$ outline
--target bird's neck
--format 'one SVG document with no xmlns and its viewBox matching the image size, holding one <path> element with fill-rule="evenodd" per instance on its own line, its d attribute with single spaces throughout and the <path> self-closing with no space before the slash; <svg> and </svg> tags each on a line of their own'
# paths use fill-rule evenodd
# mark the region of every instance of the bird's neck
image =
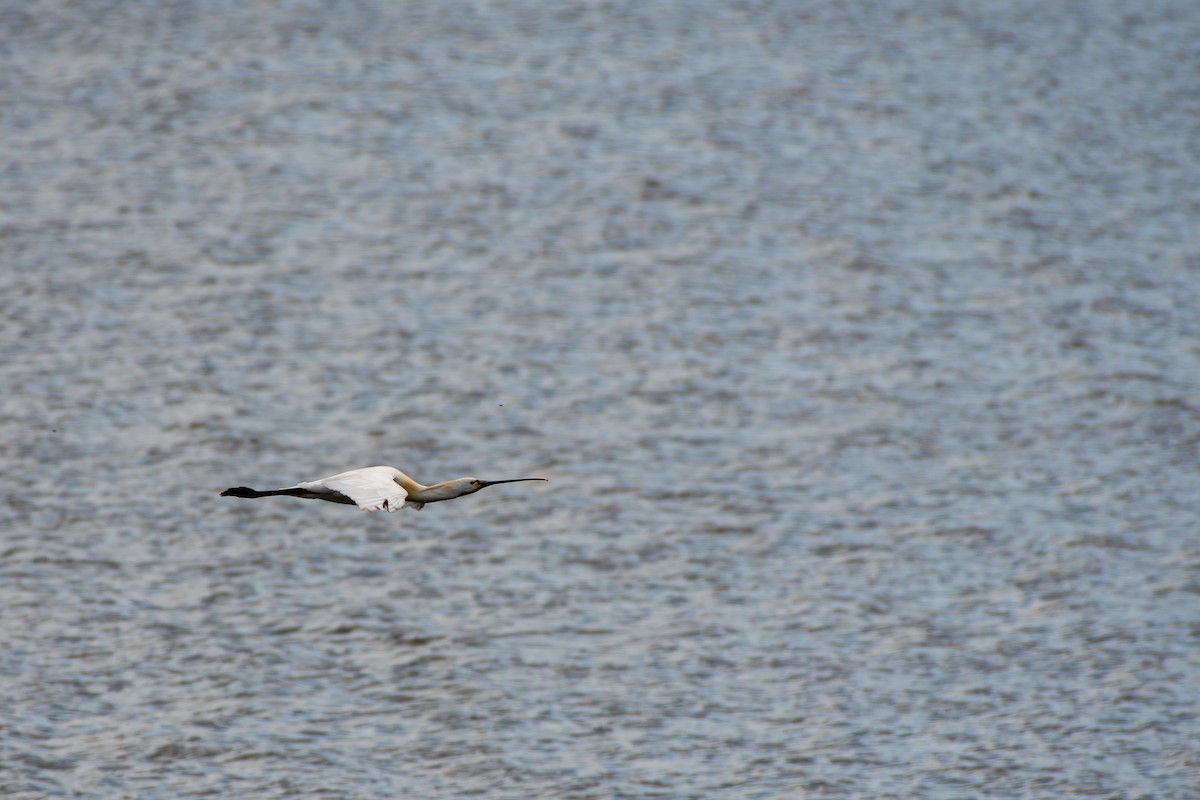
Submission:
<svg viewBox="0 0 1200 800">
<path fill-rule="evenodd" d="M 463 484 L 456 480 L 438 483 L 430 486 L 422 486 L 415 493 L 410 491 L 407 499 L 411 501 L 427 503 L 455 498 L 471 492 L 464 490 Z"/>
<path fill-rule="evenodd" d="M 418 482 L 399 470 L 394 470 L 394 480 L 406 491 L 410 498 L 414 495 L 419 493 L 429 488 Z"/>
</svg>

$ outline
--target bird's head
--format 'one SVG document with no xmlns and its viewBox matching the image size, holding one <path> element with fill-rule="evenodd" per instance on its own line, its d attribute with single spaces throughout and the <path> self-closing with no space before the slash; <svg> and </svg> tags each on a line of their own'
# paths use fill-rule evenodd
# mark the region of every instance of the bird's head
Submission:
<svg viewBox="0 0 1200 800">
<path fill-rule="evenodd" d="M 434 502 L 438 500 L 447 500 L 472 494 L 487 486 L 503 483 L 534 480 L 542 481 L 546 478 L 527 478 L 493 481 L 483 480 L 473 477 L 462 477 L 427 487 L 418 494 L 416 500 L 420 502 Z"/>
<path fill-rule="evenodd" d="M 541 477 L 498 480 L 483 480 L 472 477 L 458 479 L 467 483 L 468 488 L 463 493 L 473 493 L 487 486 L 507 483 L 529 481 L 547 481 L 548 479 Z"/>
<path fill-rule="evenodd" d="M 464 477 L 451 482 L 459 485 L 460 491 L 464 494 L 468 494 L 476 492 L 483 488 L 487 483 L 475 477 Z"/>
</svg>

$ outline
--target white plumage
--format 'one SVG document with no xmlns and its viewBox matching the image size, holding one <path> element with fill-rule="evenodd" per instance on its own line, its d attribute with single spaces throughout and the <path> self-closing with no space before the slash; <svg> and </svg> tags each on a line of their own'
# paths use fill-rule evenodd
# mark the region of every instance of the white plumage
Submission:
<svg viewBox="0 0 1200 800">
<path fill-rule="evenodd" d="M 405 505 L 408 491 L 397 478 L 402 477 L 413 483 L 412 479 L 394 468 L 383 466 L 377 466 L 348 471 L 315 481 L 298 483 L 295 488 L 305 489 L 316 493 L 337 493 L 348 497 L 360 508 L 367 511 L 396 511 Z M 422 503 L 407 503 L 419 508 Z"/>
<path fill-rule="evenodd" d="M 259 491 L 246 487 L 234 487 L 226 490 L 220 495 L 247 498 L 256 498 L 272 496 L 290 496 L 356 505 L 363 510 L 371 512 L 383 510 L 393 512 L 405 506 L 420 509 L 427 503 L 442 501 L 474 493 L 489 485 L 526 481 L 546 481 L 546 478 L 526 478 L 486 481 L 471 477 L 460 478 L 427 486 L 416 481 L 398 469 L 387 466 L 375 466 L 352 470 L 310 482 L 303 482 L 276 490 Z"/>
</svg>

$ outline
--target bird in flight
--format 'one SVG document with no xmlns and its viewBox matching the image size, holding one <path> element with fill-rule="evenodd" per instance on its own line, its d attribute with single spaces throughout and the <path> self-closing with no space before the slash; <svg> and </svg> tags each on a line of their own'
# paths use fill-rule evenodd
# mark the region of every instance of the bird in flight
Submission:
<svg viewBox="0 0 1200 800">
<path fill-rule="evenodd" d="M 452 499 L 474 493 L 487 486 L 522 481 L 547 481 L 547 478 L 524 478 L 490 481 L 469 477 L 465 477 L 425 486 L 399 470 L 388 466 L 374 466 L 352 470 L 310 482 L 301 482 L 293 486 L 274 490 L 260 491 L 245 487 L 234 487 L 221 492 L 222 497 L 257 498 L 275 496 L 288 496 L 354 505 L 365 511 L 396 511 L 403 507 L 411 507 L 420 510 L 425 504 Z"/>
</svg>

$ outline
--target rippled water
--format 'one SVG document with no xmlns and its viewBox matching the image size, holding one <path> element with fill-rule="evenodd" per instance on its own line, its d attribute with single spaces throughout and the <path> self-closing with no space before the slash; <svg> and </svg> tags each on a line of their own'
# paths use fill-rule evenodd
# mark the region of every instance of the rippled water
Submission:
<svg viewBox="0 0 1200 800">
<path fill-rule="evenodd" d="M 1200 392 L 1200 14 L 1192 2 L 911 3 L 231 3 L 7 4 L 0 13 L 0 384 L 0 495 L 0 793 L 7 797 L 974 798 L 1192 798 L 1200 791 Z M 225 486 L 275 487 L 375 463 L 397 465 L 427 483 L 461 475 L 551 477 L 393 516 L 282 498 L 250 502 L 217 497 Z"/>
</svg>

